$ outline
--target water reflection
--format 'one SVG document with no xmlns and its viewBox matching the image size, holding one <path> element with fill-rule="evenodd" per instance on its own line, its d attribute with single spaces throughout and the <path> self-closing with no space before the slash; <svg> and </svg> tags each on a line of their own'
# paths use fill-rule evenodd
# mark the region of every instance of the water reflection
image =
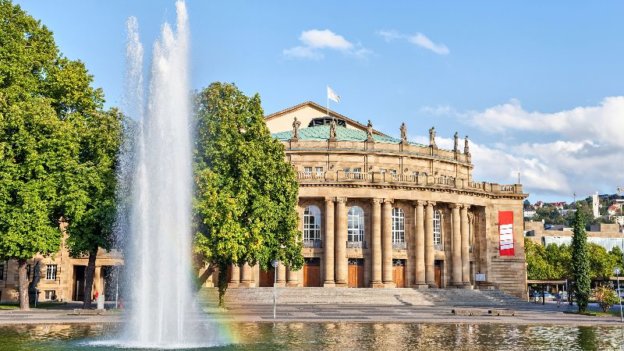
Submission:
<svg viewBox="0 0 624 351">
<path fill-rule="evenodd" d="M 398 350 L 450 350 L 454 351 L 491 350 L 620 350 L 624 331 L 617 327 L 593 327 L 500 325 L 496 324 L 436 324 L 330 323 L 240 323 L 231 325 L 230 329 L 237 344 L 224 347 L 214 348 L 213 350 Z M 0 327 L 0 350 L 81 350 L 94 347 L 87 341 L 105 339 L 107 335 L 115 335 L 116 326 L 104 325 L 59 325 Z M 95 347 L 99 350 L 113 350 L 108 347 Z"/>
</svg>

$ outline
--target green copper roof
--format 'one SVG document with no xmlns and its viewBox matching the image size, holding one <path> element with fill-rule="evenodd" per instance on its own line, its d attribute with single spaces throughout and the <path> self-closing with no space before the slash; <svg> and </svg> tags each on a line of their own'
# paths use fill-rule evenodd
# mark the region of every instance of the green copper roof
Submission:
<svg viewBox="0 0 624 351">
<path fill-rule="evenodd" d="M 314 140 L 319 141 L 328 140 L 330 127 L 329 125 L 323 125 L 321 126 L 317 126 L 305 128 L 301 128 L 299 131 L 299 140 Z M 336 126 L 336 140 L 341 141 L 363 141 L 367 140 L 367 133 L 361 130 L 348 128 L 340 126 Z M 400 143 L 400 139 L 373 134 L 373 138 L 375 142 L 394 144 Z M 290 139 L 293 131 L 286 131 L 272 134 L 273 137 L 281 141 L 286 141 Z M 421 145 L 419 144 L 410 142 L 410 144 Z"/>
</svg>

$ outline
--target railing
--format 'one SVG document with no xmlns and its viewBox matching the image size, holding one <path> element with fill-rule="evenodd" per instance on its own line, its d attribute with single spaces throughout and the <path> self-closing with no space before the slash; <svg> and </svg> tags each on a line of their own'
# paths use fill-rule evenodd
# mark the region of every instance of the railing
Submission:
<svg viewBox="0 0 624 351">
<path fill-rule="evenodd" d="M 303 240 L 303 247 L 306 248 L 322 248 L 322 240 L 318 239 L 314 239 L 312 240 Z"/>
<path fill-rule="evenodd" d="M 411 185 L 441 187 L 449 187 L 457 189 L 464 189 L 487 192 L 495 194 L 522 194 L 522 185 L 518 184 L 505 185 L 501 185 L 494 183 L 467 181 L 466 179 L 458 179 L 453 177 L 420 175 L 409 175 L 375 172 L 346 172 L 339 170 L 340 171 L 308 172 L 298 172 L 297 177 L 300 182 L 352 182 L 375 183 L 399 183 Z"/>
<path fill-rule="evenodd" d="M 406 250 L 406 243 L 404 242 L 393 242 L 392 244 L 393 250 Z"/>
<path fill-rule="evenodd" d="M 346 241 L 346 248 L 356 248 L 367 249 L 367 245 L 366 241 Z"/>
</svg>

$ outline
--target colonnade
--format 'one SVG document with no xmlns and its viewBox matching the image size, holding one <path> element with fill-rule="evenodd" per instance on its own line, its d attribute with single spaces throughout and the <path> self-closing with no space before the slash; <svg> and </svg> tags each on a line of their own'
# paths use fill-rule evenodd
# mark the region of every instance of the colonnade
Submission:
<svg viewBox="0 0 624 351">
<path fill-rule="evenodd" d="M 322 283 L 323 287 L 347 287 L 348 277 L 347 234 L 347 197 L 324 198 L 323 239 L 323 252 L 321 262 L 324 277 Z M 395 287 L 393 275 L 392 210 L 394 206 L 394 199 L 371 198 L 370 228 L 366 229 L 370 232 L 371 244 L 370 249 L 370 288 Z M 434 213 L 436 201 L 412 201 L 413 227 L 413 242 L 409 241 L 406 234 L 406 243 L 414 253 L 413 272 L 413 287 L 437 287 L 435 276 Z M 450 260 L 448 253 L 445 260 L 446 264 L 450 263 L 450 285 L 458 287 L 470 285 L 469 228 L 468 210 L 470 206 L 465 204 L 449 203 L 448 205 L 451 210 L 451 237 Z M 254 286 L 252 275 L 252 268 L 247 264 L 240 266 L 233 265 L 231 283 L 244 287 Z M 299 284 L 298 273 L 280 265 L 277 272 L 277 286 L 295 286 Z"/>
</svg>

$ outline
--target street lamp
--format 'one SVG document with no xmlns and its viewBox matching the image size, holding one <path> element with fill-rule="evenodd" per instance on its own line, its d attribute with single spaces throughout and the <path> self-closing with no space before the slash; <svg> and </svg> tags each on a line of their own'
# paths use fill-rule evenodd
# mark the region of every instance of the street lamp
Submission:
<svg viewBox="0 0 624 351">
<path fill-rule="evenodd" d="M 278 260 L 274 260 L 270 263 L 274 269 L 274 276 L 273 295 L 273 318 L 275 321 L 276 317 L 276 289 L 277 277 L 278 271 L 277 273 L 279 262 Z"/>
<path fill-rule="evenodd" d="M 620 292 L 619 279 L 620 270 L 619 268 L 615 268 L 615 271 L 617 279 L 617 293 L 619 300 L 620 310 L 621 322 L 624 322 L 624 315 L 622 309 L 622 301 Z"/>
</svg>

